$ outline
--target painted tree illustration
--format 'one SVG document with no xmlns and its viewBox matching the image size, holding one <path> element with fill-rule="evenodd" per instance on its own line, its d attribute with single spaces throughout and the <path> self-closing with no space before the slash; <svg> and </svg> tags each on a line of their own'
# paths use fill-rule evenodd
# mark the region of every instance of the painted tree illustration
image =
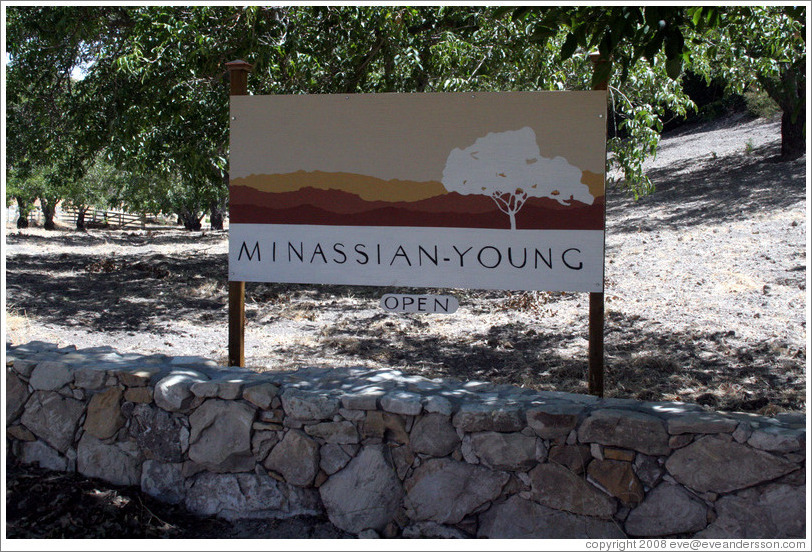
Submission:
<svg viewBox="0 0 812 552">
<path fill-rule="evenodd" d="M 550 159 L 541 156 L 533 129 L 525 127 L 520 130 L 491 133 L 477 139 L 472 146 L 463 149 L 455 148 L 448 156 L 441 183 L 449 192 L 454 191 L 463 195 L 478 194 L 490 196 L 501 211 L 508 215 L 511 229 L 516 229 L 516 214 L 530 197 L 548 197 L 568 206 L 575 200 L 591 205 L 594 201 L 588 187 L 581 182 L 582 171 L 560 156 Z"/>
</svg>

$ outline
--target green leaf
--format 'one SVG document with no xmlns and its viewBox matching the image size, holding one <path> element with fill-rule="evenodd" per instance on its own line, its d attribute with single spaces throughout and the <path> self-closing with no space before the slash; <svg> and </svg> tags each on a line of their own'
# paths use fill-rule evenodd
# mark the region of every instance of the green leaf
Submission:
<svg viewBox="0 0 812 552">
<path fill-rule="evenodd" d="M 512 13 L 516 8 L 512 6 L 502 6 L 495 9 L 492 16 L 496 19 L 499 19 L 503 17 L 508 13 Z"/>
<path fill-rule="evenodd" d="M 698 25 L 702 18 L 703 12 L 703 7 L 688 7 L 688 13 L 691 18 L 693 25 L 696 26 Z"/>
<path fill-rule="evenodd" d="M 529 40 L 537 42 L 549 40 L 558 34 L 558 29 L 553 28 L 539 24 L 535 26 Z"/>
<path fill-rule="evenodd" d="M 511 16 L 511 20 L 515 22 L 525 17 L 532 11 L 532 7 L 519 7 L 515 8 Z"/>
</svg>

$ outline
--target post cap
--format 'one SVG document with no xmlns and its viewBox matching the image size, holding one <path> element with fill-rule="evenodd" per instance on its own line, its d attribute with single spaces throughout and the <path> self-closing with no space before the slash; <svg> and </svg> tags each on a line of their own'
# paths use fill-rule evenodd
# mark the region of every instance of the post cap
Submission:
<svg viewBox="0 0 812 552">
<path fill-rule="evenodd" d="M 236 61 L 226 62 L 225 64 L 228 70 L 231 71 L 237 70 L 252 71 L 253 65 L 243 60 L 234 60 Z"/>
</svg>

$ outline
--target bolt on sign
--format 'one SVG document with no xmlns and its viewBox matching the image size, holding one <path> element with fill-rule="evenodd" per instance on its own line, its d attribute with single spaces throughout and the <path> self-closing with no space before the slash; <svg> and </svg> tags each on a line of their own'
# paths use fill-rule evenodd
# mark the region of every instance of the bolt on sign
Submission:
<svg viewBox="0 0 812 552">
<path fill-rule="evenodd" d="M 605 91 L 530 92 L 245 96 L 231 96 L 230 218 L 229 280 L 236 281 L 596 292 L 603 291 L 605 207 Z"/>
</svg>

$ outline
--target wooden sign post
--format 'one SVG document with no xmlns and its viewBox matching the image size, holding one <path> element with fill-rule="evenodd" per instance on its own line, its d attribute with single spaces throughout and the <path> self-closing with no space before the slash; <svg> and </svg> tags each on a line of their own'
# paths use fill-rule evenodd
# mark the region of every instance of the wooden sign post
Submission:
<svg viewBox="0 0 812 552">
<path fill-rule="evenodd" d="M 604 318 L 605 314 L 604 291 L 589 293 L 589 337 L 588 360 L 588 393 L 600 397 L 604 397 Z M 598 66 L 604 62 L 598 53 L 590 54 L 590 59 L 593 64 L 593 71 L 597 71 Z M 607 90 L 608 86 L 607 80 L 594 85 L 593 90 Z"/>
<path fill-rule="evenodd" d="M 228 361 L 230 366 L 245 367 L 245 281 L 229 281 L 229 322 Z M 230 84 L 230 96 L 247 95 L 247 76 L 254 66 L 242 60 L 237 60 L 225 64 L 229 72 Z"/>
</svg>

